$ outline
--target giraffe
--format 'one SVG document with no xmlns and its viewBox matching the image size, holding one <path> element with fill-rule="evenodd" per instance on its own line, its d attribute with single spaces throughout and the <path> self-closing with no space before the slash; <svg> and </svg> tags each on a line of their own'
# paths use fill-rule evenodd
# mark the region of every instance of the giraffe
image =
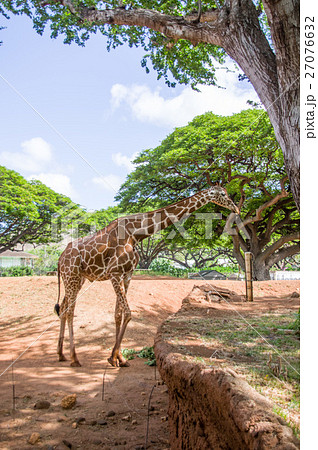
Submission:
<svg viewBox="0 0 318 450">
<path fill-rule="evenodd" d="M 117 297 L 115 309 L 115 317 L 116 335 L 114 347 L 108 361 L 113 366 L 127 367 L 129 364 L 122 355 L 120 347 L 127 325 L 131 319 L 131 313 L 127 299 L 127 293 L 132 274 L 138 263 L 139 257 L 136 247 L 138 242 L 167 227 L 172 224 L 184 219 L 202 206 L 210 202 L 220 205 L 238 214 L 240 210 L 229 197 L 226 190 L 217 184 L 193 195 L 166 207 L 145 213 L 135 214 L 118 218 L 101 230 L 91 235 L 81 238 L 69 243 L 59 258 L 58 267 L 58 301 L 54 309 L 60 317 L 60 329 L 57 352 L 59 357 L 59 361 L 65 361 L 66 359 L 63 353 L 63 344 L 66 320 L 68 324 L 69 332 L 71 366 L 76 367 L 81 365 L 76 354 L 74 340 L 73 321 L 76 298 L 86 279 L 92 282 L 110 279 Z M 65 295 L 60 307 L 60 280 L 61 276 L 64 284 Z"/>
</svg>

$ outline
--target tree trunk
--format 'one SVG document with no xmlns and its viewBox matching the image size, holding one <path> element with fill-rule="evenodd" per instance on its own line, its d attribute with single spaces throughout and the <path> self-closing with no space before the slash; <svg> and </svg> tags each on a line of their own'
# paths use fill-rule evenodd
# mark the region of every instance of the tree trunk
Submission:
<svg viewBox="0 0 318 450">
<path fill-rule="evenodd" d="M 300 204 L 300 143 L 300 88 L 300 62 L 299 58 L 300 46 L 300 0 L 263 0 L 263 2 L 271 32 L 271 35 L 276 55 L 277 74 L 279 89 L 280 116 L 272 118 L 268 109 L 269 115 L 274 128 L 276 137 L 282 149 L 284 156 L 286 169 L 289 179 L 294 199 L 298 209 Z"/>
<path fill-rule="evenodd" d="M 224 49 L 239 65 L 250 81 L 266 109 L 274 129 L 276 138 L 283 152 L 286 170 L 295 202 L 299 211 L 300 204 L 300 140 L 299 107 L 300 92 L 299 87 L 299 32 L 300 28 L 299 21 L 299 0 L 263 0 L 268 19 L 273 43 L 275 50 L 274 54 L 259 26 L 256 9 L 245 0 L 240 8 L 240 16 L 233 8 L 233 19 L 230 23 L 228 36 L 224 41 Z"/>
<path fill-rule="evenodd" d="M 257 263 L 253 258 L 253 280 L 259 281 L 270 280 L 270 274 L 269 269 L 265 264 L 259 263 Z"/>
<path fill-rule="evenodd" d="M 145 258 L 141 258 L 140 256 L 139 264 L 139 268 L 142 269 L 149 269 L 149 268 L 151 264 L 154 259 L 154 258 L 149 257 Z"/>
</svg>

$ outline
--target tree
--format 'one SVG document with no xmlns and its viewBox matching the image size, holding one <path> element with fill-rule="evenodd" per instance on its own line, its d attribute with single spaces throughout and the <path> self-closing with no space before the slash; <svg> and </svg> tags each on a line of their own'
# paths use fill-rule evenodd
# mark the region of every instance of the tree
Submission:
<svg viewBox="0 0 318 450">
<path fill-rule="evenodd" d="M 52 224 L 61 221 L 75 211 L 77 216 L 83 210 L 66 196 L 57 193 L 52 190 L 39 181 L 34 180 L 30 181 L 26 180 L 19 174 L 0 165 L 0 254 L 8 249 L 13 249 L 18 243 L 23 244 L 28 242 L 37 243 L 45 243 L 61 239 L 62 228 L 52 230 Z"/>
<path fill-rule="evenodd" d="M 201 269 L 205 267 L 212 267 L 220 265 L 219 260 L 225 258 L 231 262 L 231 263 L 236 264 L 232 249 L 222 247 L 210 249 L 208 248 L 183 248 L 176 247 L 174 248 L 169 248 L 159 257 L 170 260 L 177 263 L 186 268 L 191 268 Z"/>
<path fill-rule="evenodd" d="M 230 117 L 223 117 L 208 113 L 197 117 L 185 127 L 178 128 L 171 134 L 156 148 L 142 151 L 135 161 L 136 168 L 127 178 L 121 188 L 117 197 L 121 206 L 134 202 L 136 208 L 149 200 L 162 205 L 175 202 L 181 196 L 191 195 L 218 180 L 226 188 L 233 201 L 241 207 L 240 221 L 235 222 L 232 214 L 225 223 L 224 218 L 212 217 L 212 239 L 206 236 L 206 224 L 200 216 L 193 215 L 183 225 L 192 238 L 186 241 L 179 233 L 173 238 L 178 247 L 207 248 L 218 246 L 220 236 L 225 230 L 232 239 L 233 253 L 240 266 L 244 270 L 244 252 L 252 251 L 254 259 L 254 275 L 257 280 L 269 279 L 269 269 L 280 261 L 299 252 L 299 214 L 289 190 L 282 154 L 267 116 L 256 110 L 247 110 Z M 222 208 L 210 204 L 200 209 L 200 213 L 222 212 Z M 251 130 L 250 125 L 262 114 L 257 129 Z"/>
<path fill-rule="evenodd" d="M 139 242 L 137 246 L 138 251 L 140 258 L 138 266 L 141 269 L 148 269 L 155 258 L 159 256 L 163 256 L 161 253 L 166 250 L 167 252 L 168 248 L 167 242 L 165 238 L 159 235 L 154 235 Z"/>
<path fill-rule="evenodd" d="M 108 225 L 112 221 L 123 215 L 117 206 L 111 206 L 106 209 L 102 209 L 85 213 L 85 214 L 79 216 L 79 219 L 76 224 L 76 235 L 82 237 L 95 232 L 102 229 Z"/>
<path fill-rule="evenodd" d="M 34 263 L 34 270 L 37 275 L 43 275 L 49 272 L 57 271 L 58 263 L 59 258 L 61 254 L 61 247 L 57 243 L 52 245 L 41 245 L 30 252 L 31 253 L 37 256 L 37 258 Z"/>
<path fill-rule="evenodd" d="M 223 61 L 225 54 L 229 55 L 238 65 L 252 84 L 269 115 L 278 142 L 284 154 L 285 164 L 295 202 L 299 209 L 299 135 L 300 131 L 299 116 L 299 38 L 300 31 L 299 18 L 299 0 L 198 0 L 168 0 L 164 1 L 144 0 L 101 0 L 30 0 L 22 2 L 18 0 L 2 0 L 4 7 L 15 13 L 24 13 L 32 17 L 36 31 L 42 33 L 47 23 L 51 23 L 51 35 L 54 39 L 60 34 L 64 34 L 66 44 L 74 41 L 80 45 L 84 45 L 90 34 L 99 31 L 107 37 L 108 49 L 114 48 L 126 42 L 130 46 L 142 46 L 147 52 L 141 63 L 149 72 L 148 63 L 149 59 L 158 74 L 158 78 L 164 77 L 170 85 L 169 72 L 179 83 L 190 83 L 194 86 L 198 83 L 215 84 L 215 71 L 212 60 Z"/>
</svg>

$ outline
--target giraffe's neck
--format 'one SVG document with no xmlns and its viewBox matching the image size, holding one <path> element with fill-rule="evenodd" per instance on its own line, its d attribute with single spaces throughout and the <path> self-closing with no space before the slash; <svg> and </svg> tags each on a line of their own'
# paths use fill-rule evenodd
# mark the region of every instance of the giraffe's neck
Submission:
<svg viewBox="0 0 318 450">
<path fill-rule="evenodd" d="M 128 233 L 133 236 L 134 240 L 138 242 L 150 236 L 187 217 L 195 211 L 209 202 L 210 200 L 205 190 L 167 207 L 152 211 L 138 214 L 121 218 L 120 221 L 125 221 L 123 224 Z"/>
</svg>

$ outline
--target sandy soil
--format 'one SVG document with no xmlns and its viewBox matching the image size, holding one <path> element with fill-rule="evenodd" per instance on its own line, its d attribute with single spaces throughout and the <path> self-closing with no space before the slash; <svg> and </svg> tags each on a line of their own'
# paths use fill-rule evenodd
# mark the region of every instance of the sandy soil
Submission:
<svg viewBox="0 0 318 450">
<path fill-rule="evenodd" d="M 145 447 L 147 428 L 147 418 L 149 413 L 147 448 L 160 449 L 169 448 L 167 418 L 168 397 L 166 386 L 158 384 L 159 376 L 154 367 L 148 367 L 141 358 L 132 359 L 130 368 L 113 368 L 106 362 L 114 342 L 114 316 L 115 296 L 109 281 L 84 285 L 77 302 L 74 325 L 78 356 L 82 364 L 81 368 L 71 368 L 68 361 L 58 362 L 56 352 L 59 321 L 53 312 L 57 294 L 57 277 L 23 277 L 19 278 L 0 278 L 0 312 L 1 316 L 0 333 L 0 386 L 0 449 L 54 448 L 59 449 L 73 448 L 84 449 L 106 448 L 140 449 Z M 131 283 L 128 296 L 133 318 L 128 327 L 123 343 L 123 348 L 140 349 L 145 346 L 151 346 L 157 329 L 161 322 L 181 307 L 182 300 L 194 286 L 205 282 L 179 279 L 136 277 Z M 283 297 L 299 290 L 299 281 L 268 281 L 254 283 L 254 295 L 266 301 L 266 297 Z M 233 281 L 216 281 L 212 284 L 225 287 L 242 295 L 245 290 L 245 282 Z M 73 409 L 65 410 L 59 405 L 64 395 L 77 393 L 77 403 Z M 50 401 L 49 409 L 33 409 L 38 400 Z M 33 446 L 27 442 L 33 432 L 39 433 L 41 439 Z M 68 355 L 68 339 L 65 340 L 65 354 Z M 3 373 L 14 360 L 14 367 Z"/>
</svg>

